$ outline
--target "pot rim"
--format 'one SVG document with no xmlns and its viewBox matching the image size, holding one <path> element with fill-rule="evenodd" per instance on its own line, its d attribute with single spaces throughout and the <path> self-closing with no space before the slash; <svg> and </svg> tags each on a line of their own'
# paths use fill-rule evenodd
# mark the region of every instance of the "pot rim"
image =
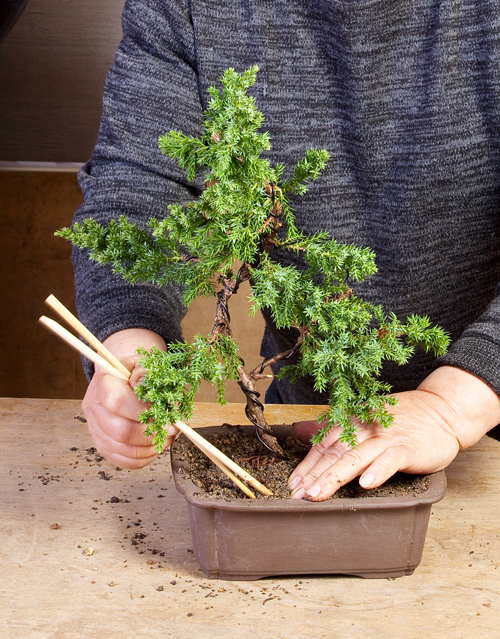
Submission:
<svg viewBox="0 0 500 639">
<path fill-rule="evenodd" d="M 187 462 L 175 457 L 175 443 L 171 448 L 171 461 L 172 471 L 176 488 L 185 498 L 189 504 L 202 508 L 244 512 L 248 510 L 255 510 L 263 512 L 326 511 L 344 511 L 398 509 L 435 503 L 441 500 L 445 494 L 447 482 L 444 470 L 429 474 L 430 480 L 428 490 L 418 495 L 390 496 L 331 499 L 319 502 L 276 498 L 260 499 L 223 499 L 211 496 L 201 495 L 197 486 L 188 478 L 180 473 L 181 468 L 187 468 Z M 197 429 L 200 433 L 207 432 L 214 432 L 214 427 Z"/>
</svg>

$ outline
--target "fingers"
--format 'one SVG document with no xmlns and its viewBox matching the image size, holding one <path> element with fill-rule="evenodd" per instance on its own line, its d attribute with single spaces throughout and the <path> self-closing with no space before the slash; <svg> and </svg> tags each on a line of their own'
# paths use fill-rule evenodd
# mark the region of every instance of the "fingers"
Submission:
<svg viewBox="0 0 500 639">
<path fill-rule="evenodd" d="M 375 438 L 370 438 L 359 444 L 356 448 L 347 450 L 339 456 L 339 445 L 333 445 L 334 452 L 327 451 L 308 472 L 292 494 L 295 499 L 305 498 L 315 501 L 319 501 L 329 498 L 340 488 L 362 473 L 362 479 L 361 485 L 366 488 L 373 488 L 380 485 L 406 464 L 406 454 L 403 446 L 388 447 L 385 441 Z"/>
<path fill-rule="evenodd" d="M 158 456 L 158 452 L 151 443 L 151 439 L 144 436 L 145 425 L 138 421 L 138 416 L 145 410 L 146 405 L 137 398 L 129 383 L 97 370 L 89 386 L 83 402 L 83 407 L 87 420 L 88 428 L 98 450 L 106 459 L 123 468 L 136 469 L 141 468 L 152 462 Z M 133 369 L 132 378 L 139 379 L 143 372 L 139 369 Z M 177 434 L 177 428 L 169 433 L 168 446 Z"/>
<path fill-rule="evenodd" d="M 135 366 L 132 370 L 131 375 L 129 382 L 132 389 L 134 389 L 143 382 L 145 377 L 146 371 L 143 367 L 139 366 Z"/>
<path fill-rule="evenodd" d="M 359 482 L 362 487 L 368 489 L 375 488 L 381 485 L 397 472 L 405 468 L 407 464 L 407 452 L 404 447 L 391 447 L 385 450 L 382 454 L 377 457 L 373 463 L 368 466 L 361 476 Z"/>
<path fill-rule="evenodd" d="M 317 479 L 328 466 L 334 463 L 340 458 L 347 448 L 345 445 L 338 441 L 341 429 L 337 427 L 328 432 L 321 442 L 313 446 L 302 462 L 300 462 L 291 474 L 288 481 L 289 488 L 293 491 L 300 487 L 304 487 L 303 483 L 305 479 L 308 486 Z M 309 430 L 309 425 L 313 422 L 303 422 L 308 426 L 301 426 L 305 430 Z M 316 432 L 318 429 L 318 425 L 316 421 Z"/>
<path fill-rule="evenodd" d="M 154 447 L 137 446 L 133 446 L 117 443 L 111 440 L 109 442 L 109 448 L 103 438 L 97 436 L 94 440 L 97 448 L 102 456 L 112 463 L 121 468 L 132 469 L 139 469 L 144 467 L 152 462 L 158 457 L 158 453 Z"/>
<path fill-rule="evenodd" d="M 313 447 L 306 457 L 290 476 L 289 483 L 293 498 L 318 501 L 329 498 L 341 487 L 359 475 L 361 487 L 368 488 L 378 487 L 398 471 L 413 473 L 432 473 L 445 468 L 455 457 L 459 450 L 459 443 L 445 416 L 449 415 L 439 396 L 417 390 L 397 394 L 398 404 L 391 408 L 395 420 L 388 430 L 375 423 L 368 426 L 358 425 L 356 448 L 348 449 L 339 442 L 340 430 L 335 428 L 326 436 L 321 444 Z"/>
<path fill-rule="evenodd" d="M 311 461 L 310 467 L 292 493 L 292 497 L 296 499 L 305 498 L 318 501 L 326 499 L 333 495 L 339 488 L 347 483 L 365 469 L 366 465 L 363 460 L 361 447 L 357 447 L 354 451 L 347 452 L 344 445 L 337 442 L 332 446 L 326 449 L 322 455 L 319 449 L 313 453 L 312 449 L 303 463 L 304 470 Z M 311 455 L 311 460 L 307 459 Z"/>
<path fill-rule="evenodd" d="M 140 414 L 145 410 L 146 405 L 138 399 L 128 383 L 105 373 L 97 372 L 94 377 L 87 391 L 83 404 L 84 410 L 89 412 L 100 427 L 118 442 L 134 445 L 145 445 L 146 439 L 143 434 L 145 426 L 138 421 Z"/>
<path fill-rule="evenodd" d="M 341 442 L 339 438 L 342 430 L 340 426 L 329 431 L 320 444 L 314 445 L 306 457 L 294 470 L 291 474 L 288 483 L 293 498 L 300 499 L 311 496 L 305 492 L 314 482 L 323 480 L 323 475 L 347 453 L 349 446 Z M 371 436 L 371 428 L 361 428 L 357 434 L 358 445 Z M 312 430 L 314 422 L 304 422 L 299 424 L 301 430 Z M 336 476 L 335 480 L 336 484 L 335 489 L 329 496 L 349 480 L 345 481 Z M 319 426 L 317 422 L 315 432 Z"/>
</svg>

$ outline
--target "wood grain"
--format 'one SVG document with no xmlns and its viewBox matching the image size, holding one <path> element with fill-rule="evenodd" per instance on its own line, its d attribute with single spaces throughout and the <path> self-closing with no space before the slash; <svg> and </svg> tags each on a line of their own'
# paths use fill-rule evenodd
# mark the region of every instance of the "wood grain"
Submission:
<svg viewBox="0 0 500 639">
<path fill-rule="evenodd" d="M 82 398 L 87 385 L 79 355 L 38 323 L 38 317 L 47 311 L 44 301 L 49 293 L 53 293 L 74 311 L 73 273 L 70 259 L 71 247 L 68 242 L 53 236 L 57 229 L 70 224 L 74 210 L 82 201 L 75 174 L 67 173 L 32 173 L 0 172 L 0 273 L 0 293 L 3 301 L 0 307 L 0 353 L 4 364 L 0 368 L 0 396 L 60 398 Z"/>
<path fill-rule="evenodd" d="M 448 470 L 449 489 L 444 500 L 434 506 L 422 563 L 413 575 L 392 581 L 337 577 L 268 579 L 256 582 L 226 582 L 204 579 L 193 557 L 186 510 L 172 483 L 166 456 L 141 471 L 119 471 L 105 461 L 96 461 L 85 425 L 75 418 L 82 415 L 78 401 L 0 399 L 0 426 L 3 436 L 0 472 L 2 583 L 0 591 L 0 635 L 20 639 L 85 639 L 95 635 L 101 639 L 161 637 L 300 639 L 312 638 L 383 639 L 461 638 L 488 639 L 497 635 L 500 618 L 499 532 L 500 528 L 499 443 L 485 438 L 477 446 L 462 452 Z M 205 425 L 219 421 L 238 422 L 243 419 L 243 406 L 199 404 L 193 425 Z M 268 407 L 268 413 L 278 421 L 312 417 L 319 407 Z M 91 557 L 81 554 L 89 545 L 95 549 Z"/>
</svg>

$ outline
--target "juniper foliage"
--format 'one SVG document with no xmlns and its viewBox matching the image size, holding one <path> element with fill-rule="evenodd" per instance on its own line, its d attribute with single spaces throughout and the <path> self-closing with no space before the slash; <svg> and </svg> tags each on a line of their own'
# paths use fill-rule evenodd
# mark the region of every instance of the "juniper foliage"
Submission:
<svg viewBox="0 0 500 639">
<path fill-rule="evenodd" d="M 384 360 L 406 363 L 417 345 L 440 356 L 446 351 L 449 336 L 427 318 L 413 315 L 404 321 L 357 296 L 352 287 L 377 271 L 374 254 L 370 249 L 340 244 L 324 230 L 308 236 L 298 230 L 287 195 L 304 195 L 310 182 L 319 176 L 329 158 L 328 151 L 310 149 L 286 177 L 284 165 L 272 165 L 263 156 L 270 147 L 269 133 L 260 131 L 265 121 L 248 90 L 256 81 L 257 66 L 240 74 L 229 68 L 221 78 L 222 89 L 209 88 L 210 99 L 201 136 L 196 138 L 174 130 L 159 139 L 160 151 L 177 160 L 191 181 L 203 170 L 206 188 L 197 200 L 184 204 L 172 204 L 164 220 L 151 219 L 147 230 L 139 228 L 122 216 L 103 227 L 91 218 L 57 233 L 89 252 L 90 258 L 102 264 L 111 264 L 113 271 L 130 282 L 147 281 L 163 286 L 173 282 L 182 283 L 187 306 L 198 296 L 218 296 L 219 309 L 215 327 L 209 336 L 196 335 L 192 344 L 180 343 L 170 344 L 167 353 L 155 349 L 142 355 L 147 374 L 136 394 L 151 405 L 141 417 L 159 450 L 163 448 L 169 424 L 192 416 L 195 393 L 204 378 L 218 387 L 218 402 L 224 403 L 224 384 L 229 380 L 242 380 L 243 370 L 236 343 L 230 330 L 226 303 L 242 279 L 251 279 L 252 313 L 267 308 L 278 328 L 297 329 L 297 362 L 283 367 L 280 376 L 289 375 L 293 382 L 306 375 L 313 376 L 315 389 L 329 394 L 329 408 L 323 417 L 327 423 L 314 439 L 318 441 L 336 424 L 342 425 L 342 440 L 355 446 L 356 424 L 377 421 L 388 428 L 393 420 L 386 407 L 395 403 L 388 384 L 379 378 Z M 305 268 L 282 265 L 272 257 L 275 247 L 300 255 Z M 226 297 L 222 300 L 216 284 L 223 282 Z"/>
</svg>

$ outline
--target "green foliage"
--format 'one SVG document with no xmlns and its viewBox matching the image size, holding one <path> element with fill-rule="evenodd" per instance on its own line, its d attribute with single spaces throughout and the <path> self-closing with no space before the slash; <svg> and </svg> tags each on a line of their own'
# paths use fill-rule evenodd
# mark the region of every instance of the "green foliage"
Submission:
<svg viewBox="0 0 500 639">
<path fill-rule="evenodd" d="M 194 398 L 202 380 L 207 380 L 218 388 L 218 400 L 221 405 L 225 403 L 224 388 L 227 381 L 236 381 L 238 377 L 238 348 L 235 341 L 225 336 L 220 337 L 216 342 L 212 343 L 206 338 L 196 335 L 192 344 L 178 342 L 171 344 L 166 352 L 162 351 L 155 347 L 150 351 L 141 350 L 142 358 L 140 362 L 148 372 L 143 383 L 137 387 L 136 392 L 139 398 L 149 403 L 150 407 L 142 413 L 140 418 L 143 423 L 147 424 L 146 435 L 153 436 L 153 443 L 159 451 L 163 450 L 168 434 L 168 427 L 177 421 L 191 419 L 193 411 Z"/>
<path fill-rule="evenodd" d="M 306 184 L 310 179 L 317 179 L 328 161 L 329 155 L 326 150 L 316 150 L 312 149 L 307 151 L 303 159 L 298 162 L 290 179 L 283 183 L 283 191 L 289 191 L 298 195 L 302 195 L 307 191 Z"/>
<path fill-rule="evenodd" d="M 155 283 L 161 286 L 171 281 L 177 281 L 175 270 L 183 270 L 178 268 L 181 258 L 177 244 L 171 238 L 155 236 L 155 220 L 150 220 L 150 227 L 154 233 L 149 233 L 129 222 L 125 216 L 120 216 L 119 220 L 113 220 L 105 228 L 91 218 L 86 219 L 82 224 L 76 223 L 72 229 L 65 228 L 55 233 L 81 248 L 89 249 L 89 258 L 101 264 L 112 264 L 114 274 L 120 275 L 129 282 L 148 281 Z"/>
<path fill-rule="evenodd" d="M 269 134 L 261 131 L 265 119 L 247 90 L 256 82 L 257 66 L 240 75 L 229 68 L 221 78 L 222 90 L 209 88 L 210 99 L 200 137 L 192 137 L 175 130 L 159 138 L 160 151 L 177 160 L 191 181 L 202 171 L 207 188 L 195 202 L 171 205 L 164 220 L 150 219 L 148 230 L 139 229 L 123 216 L 104 227 L 90 219 L 58 233 L 89 252 L 90 258 L 102 264 L 111 264 L 113 271 L 131 282 L 150 281 L 162 286 L 174 281 L 183 285 L 186 305 L 200 295 L 215 295 L 217 278 L 231 279 L 240 262 L 244 264 L 251 276 L 253 313 L 266 308 L 278 328 L 295 328 L 302 337 L 298 361 L 281 369 L 295 381 L 304 376 L 312 376 L 316 390 L 328 393 L 330 408 L 324 416 L 328 424 L 316 438 L 317 442 L 334 424 L 343 426 L 342 440 L 354 446 L 357 424 L 377 420 L 385 427 L 393 420 L 386 407 L 394 403 L 389 386 L 379 379 L 384 360 L 405 364 L 417 345 L 438 355 L 445 353 L 449 338 L 441 328 L 432 326 L 428 318 L 413 315 L 404 322 L 356 296 L 351 286 L 376 272 L 375 255 L 370 249 L 340 244 L 324 230 L 308 236 L 298 231 L 286 194 L 304 195 L 311 180 L 317 179 L 330 157 L 326 150 L 309 150 L 285 178 L 285 166 L 272 164 L 260 156 L 271 147 Z M 195 394 L 203 378 L 217 386 L 220 403 L 224 402 L 224 382 L 238 378 L 238 348 L 228 331 L 216 332 L 209 338 L 196 337 L 193 344 L 175 343 L 164 353 L 155 349 L 142 355 L 147 375 L 137 394 L 151 405 L 141 416 L 159 451 L 165 443 L 168 424 L 191 416 Z M 272 259 L 274 246 L 298 254 L 305 267 L 284 266 Z"/>
</svg>

